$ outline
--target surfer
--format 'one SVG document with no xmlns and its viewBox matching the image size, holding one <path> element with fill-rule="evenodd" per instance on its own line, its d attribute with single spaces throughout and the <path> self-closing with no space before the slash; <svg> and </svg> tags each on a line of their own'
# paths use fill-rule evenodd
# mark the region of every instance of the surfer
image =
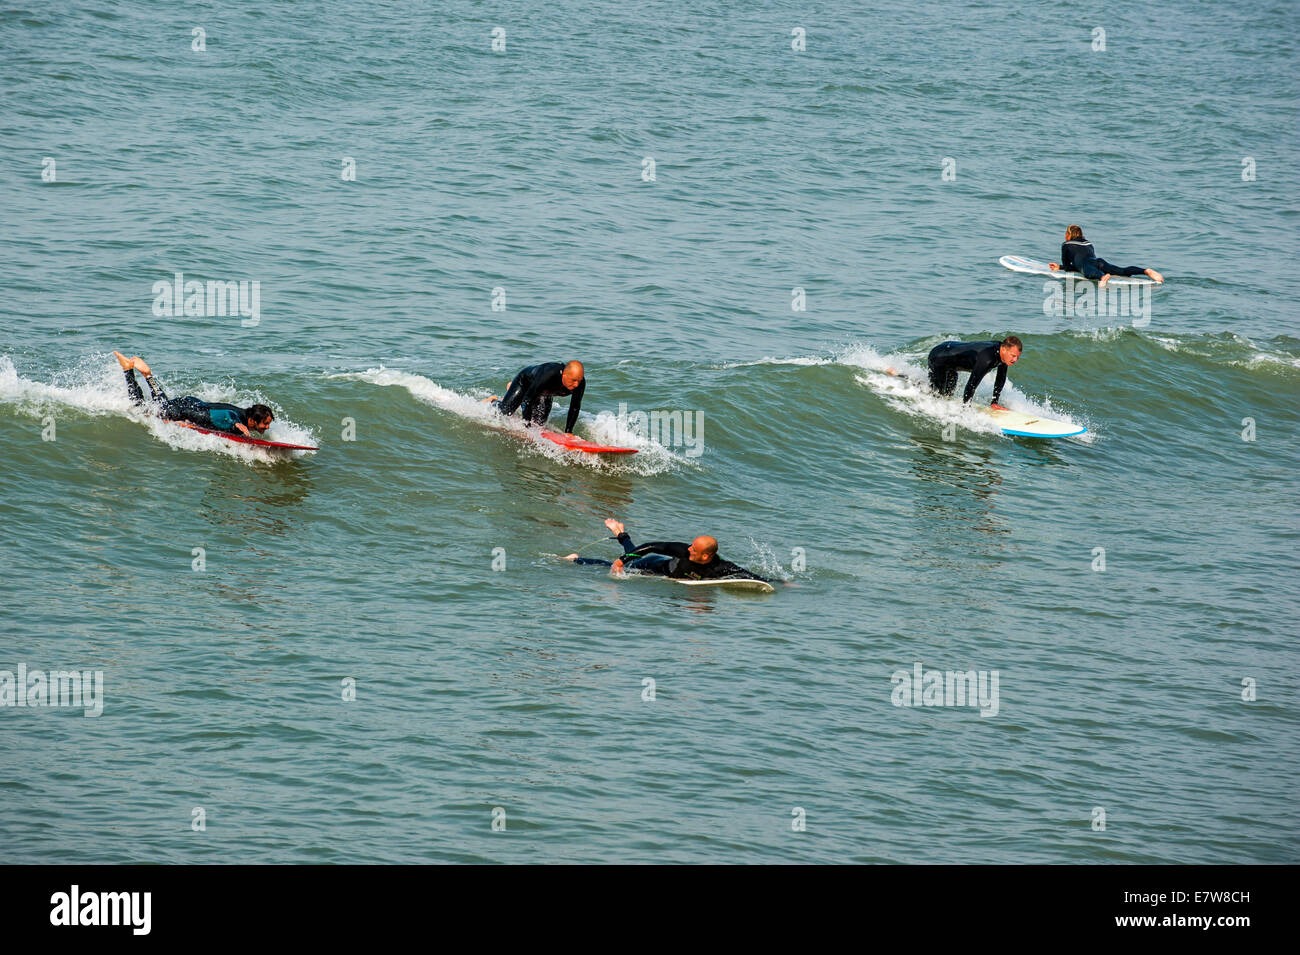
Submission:
<svg viewBox="0 0 1300 955">
<path fill-rule="evenodd" d="M 170 399 L 154 378 L 148 365 L 139 357 L 128 358 L 115 350 L 115 355 L 124 371 L 128 389 L 133 402 L 144 409 L 149 407 L 135 376 L 136 370 L 144 375 L 151 392 L 150 401 L 161 418 L 171 421 L 186 422 L 205 428 L 250 436 L 250 429 L 262 432 L 267 430 L 273 422 L 273 410 L 263 404 L 254 404 L 246 408 L 224 403 L 206 402 L 192 396 Z"/>
<path fill-rule="evenodd" d="M 717 555 L 718 543 L 714 537 L 703 535 L 695 538 L 689 545 L 684 542 L 651 542 L 636 547 L 626 532 L 624 524 L 612 518 L 603 522 L 625 550 L 623 556 L 612 562 L 596 558 L 584 558 L 575 553 L 562 558 L 578 564 L 591 564 L 609 566 L 615 575 L 628 571 L 677 579 L 694 580 L 743 579 L 766 581 L 767 580 Z"/>
<path fill-rule="evenodd" d="M 1061 248 L 1062 263 L 1049 263 L 1049 268 L 1053 271 L 1077 272 L 1089 279 L 1100 279 L 1100 285 L 1104 286 L 1112 276 L 1132 276 L 1145 274 L 1157 283 L 1163 283 L 1164 277 L 1153 269 L 1138 267 L 1121 267 L 1115 266 L 1096 256 L 1093 245 L 1085 239 L 1080 226 L 1070 224 L 1067 228 L 1066 239 Z"/>
<path fill-rule="evenodd" d="M 570 400 L 565 432 L 571 434 L 577 421 L 585 386 L 585 371 L 581 362 L 575 360 L 567 363 L 553 362 L 539 364 L 523 368 L 511 382 L 504 397 L 496 403 L 497 410 L 508 417 L 522 406 L 521 416 L 526 424 L 543 426 L 550 414 L 553 398 L 568 396 Z"/>
<path fill-rule="evenodd" d="M 970 372 L 963 396 L 963 403 L 969 402 L 981 380 L 989 371 L 997 369 L 991 405 L 994 410 L 1007 410 L 997 403 L 1006 380 L 1007 368 L 1018 360 L 1023 348 L 1021 340 L 1012 334 L 1001 341 L 962 342 L 950 341 L 942 343 L 930 351 L 927 362 L 931 387 L 941 395 L 950 396 L 954 393 L 959 370 Z"/>
</svg>

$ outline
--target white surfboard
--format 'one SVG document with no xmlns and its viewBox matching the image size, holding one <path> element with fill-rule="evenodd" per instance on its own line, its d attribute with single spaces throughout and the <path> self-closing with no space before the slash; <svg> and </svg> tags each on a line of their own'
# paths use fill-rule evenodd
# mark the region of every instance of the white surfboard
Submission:
<svg viewBox="0 0 1300 955">
<path fill-rule="evenodd" d="M 743 578 L 700 580 L 689 580 L 666 578 L 672 580 L 676 583 L 694 587 L 709 586 L 732 590 L 762 593 L 774 593 L 775 589 L 772 585 L 764 581 Z"/>
<path fill-rule="evenodd" d="M 1084 434 L 1087 428 L 1047 417 L 1027 414 L 1019 411 L 985 409 L 1006 435 L 1042 438 L 1054 438 L 1071 437 Z"/>
<path fill-rule="evenodd" d="M 1063 280 L 1068 276 L 1080 281 L 1091 281 L 1078 272 L 1068 272 L 1061 270 L 1051 270 L 1048 264 L 1020 256 L 1006 255 L 999 258 L 999 263 L 1008 269 L 1016 272 L 1039 275 L 1056 279 Z M 1122 276 L 1112 276 L 1107 285 L 1152 285 L 1157 284 L 1147 275 L 1126 277 Z"/>
</svg>

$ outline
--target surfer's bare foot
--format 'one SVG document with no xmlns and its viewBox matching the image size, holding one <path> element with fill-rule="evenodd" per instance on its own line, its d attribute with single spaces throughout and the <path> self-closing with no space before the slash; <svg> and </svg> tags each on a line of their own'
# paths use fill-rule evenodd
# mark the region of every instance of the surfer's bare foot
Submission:
<svg viewBox="0 0 1300 955">
<path fill-rule="evenodd" d="M 614 561 L 611 566 L 611 575 L 622 575 L 624 565 L 621 558 Z"/>
<path fill-rule="evenodd" d="M 1106 274 L 1101 277 L 1099 283 L 1099 287 L 1105 287 L 1111 278 L 1111 274 Z"/>
<path fill-rule="evenodd" d="M 569 561 L 575 561 L 578 557 L 578 553 L 573 553 L 568 555 L 563 556 L 562 559 Z"/>
<path fill-rule="evenodd" d="M 1164 277 L 1156 271 L 1152 269 L 1146 269 L 1145 274 L 1158 284 L 1162 284 L 1164 281 Z"/>
<path fill-rule="evenodd" d="M 129 370 L 133 368 L 134 364 L 134 360 L 128 358 L 118 351 L 112 352 L 123 369 L 124 370 Z"/>
<path fill-rule="evenodd" d="M 623 523 L 611 518 L 604 521 L 605 525 L 611 532 L 616 537 L 623 534 L 625 531 L 625 527 Z"/>
<path fill-rule="evenodd" d="M 151 376 L 151 371 L 148 365 L 140 357 L 134 357 L 132 361 L 134 369 L 140 372 L 147 377 Z"/>
</svg>

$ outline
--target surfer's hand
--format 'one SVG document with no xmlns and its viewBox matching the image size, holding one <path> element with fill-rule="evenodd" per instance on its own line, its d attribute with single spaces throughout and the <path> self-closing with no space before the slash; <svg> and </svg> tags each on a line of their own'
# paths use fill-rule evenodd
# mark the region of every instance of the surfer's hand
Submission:
<svg viewBox="0 0 1300 955">
<path fill-rule="evenodd" d="M 236 428 L 246 437 L 251 437 L 251 433 L 247 427 L 240 423 L 236 423 Z"/>
<path fill-rule="evenodd" d="M 625 525 L 615 519 L 611 518 L 605 520 L 604 524 L 611 532 L 616 537 L 622 535 L 625 531 Z"/>
<path fill-rule="evenodd" d="M 1058 263 L 1049 263 L 1049 269 L 1053 271 L 1058 271 L 1062 267 Z"/>
</svg>

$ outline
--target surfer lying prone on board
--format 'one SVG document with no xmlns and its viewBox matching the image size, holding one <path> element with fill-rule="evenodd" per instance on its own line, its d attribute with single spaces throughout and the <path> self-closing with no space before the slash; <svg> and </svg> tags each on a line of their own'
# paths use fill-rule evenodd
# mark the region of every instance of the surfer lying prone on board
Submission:
<svg viewBox="0 0 1300 955">
<path fill-rule="evenodd" d="M 718 543 L 712 536 L 698 536 L 689 545 L 684 542 L 650 542 L 637 547 L 630 538 L 621 522 L 611 518 L 604 522 L 624 549 L 624 556 L 612 562 L 595 558 L 584 558 L 575 553 L 563 557 L 575 563 L 610 566 L 612 573 L 619 574 L 625 571 L 690 580 L 744 579 L 766 581 L 766 579 L 717 556 Z"/>
<path fill-rule="evenodd" d="M 543 426 L 550 414 L 553 397 L 570 397 L 565 433 L 572 433 L 578 417 L 585 388 L 585 371 L 581 362 L 575 360 L 567 363 L 554 362 L 544 363 L 524 368 L 512 380 L 504 396 L 494 403 L 501 414 L 509 416 L 522 407 L 521 414 L 525 424 Z"/>
<path fill-rule="evenodd" d="M 156 411 L 163 420 L 186 422 L 205 428 L 250 436 L 250 429 L 261 432 L 267 430 L 273 422 L 273 412 L 267 405 L 255 404 L 243 409 L 232 404 L 205 402 L 193 396 L 170 399 L 153 377 L 148 365 L 139 357 L 128 358 L 115 350 L 115 355 L 124 371 L 128 389 L 133 402 L 140 407 Z M 151 398 L 148 403 L 135 377 L 136 370 L 143 374 L 151 392 Z"/>
<path fill-rule="evenodd" d="M 1062 263 L 1049 263 L 1049 268 L 1054 271 L 1079 272 L 1086 278 L 1100 281 L 1100 285 L 1104 286 L 1112 276 L 1132 276 L 1145 274 L 1157 283 L 1163 283 L 1164 279 L 1161 274 L 1152 269 L 1140 267 L 1121 267 L 1115 266 L 1096 256 L 1093 245 L 1085 239 L 1080 226 L 1070 224 L 1067 228 L 1066 239 L 1061 248 Z"/>
<path fill-rule="evenodd" d="M 963 396 L 963 403 L 969 402 L 981 380 L 990 371 L 996 369 L 991 408 L 1005 411 L 998 401 L 1006 380 L 1007 368 L 1018 360 L 1023 348 L 1021 340 L 1015 336 L 1009 336 L 1001 341 L 961 342 L 951 341 L 942 343 L 930 351 L 928 358 L 929 382 L 934 391 L 948 397 L 954 393 L 959 370 L 970 372 Z"/>
</svg>

